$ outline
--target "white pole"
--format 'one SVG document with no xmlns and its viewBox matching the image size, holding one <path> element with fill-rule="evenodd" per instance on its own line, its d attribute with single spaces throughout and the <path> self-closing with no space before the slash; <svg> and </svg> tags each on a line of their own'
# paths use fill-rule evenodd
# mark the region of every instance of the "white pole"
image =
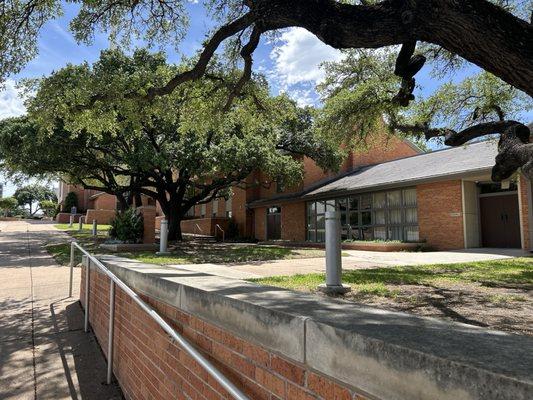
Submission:
<svg viewBox="0 0 533 400">
<path fill-rule="evenodd" d="M 325 213 L 326 243 L 326 283 L 319 286 L 319 290 L 328 294 L 343 294 L 351 290 L 350 285 L 342 285 L 342 268 L 341 245 L 341 235 L 340 212 L 336 211 L 328 211 Z"/>
<path fill-rule="evenodd" d="M 161 220 L 160 231 L 160 248 L 159 252 L 155 253 L 158 255 L 166 255 L 170 254 L 168 251 L 168 220 L 164 219 Z"/>
<path fill-rule="evenodd" d="M 93 219 L 92 230 L 92 234 L 93 236 L 97 236 L 97 220 L 95 219 Z"/>
<path fill-rule="evenodd" d="M 72 228 L 73 226 L 74 219 L 74 215 L 70 215 L 69 220 L 69 228 Z"/>
<path fill-rule="evenodd" d="M 70 267 L 69 286 L 69 297 L 72 297 L 73 287 L 73 272 L 75 261 L 75 249 L 74 242 L 71 242 L 70 259 Z"/>
</svg>

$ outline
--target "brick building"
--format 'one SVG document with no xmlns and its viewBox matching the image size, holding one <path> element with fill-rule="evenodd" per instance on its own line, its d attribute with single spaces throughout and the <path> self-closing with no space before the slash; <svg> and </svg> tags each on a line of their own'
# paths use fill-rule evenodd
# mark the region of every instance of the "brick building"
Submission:
<svg viewBox="0 0 533 400">
<path fill-rule="evenodd" d="M 497 149 L 496 141 L 487 141 L 460 147 L 425 153 L 406 140 L 377 135 L 365 151 L 352 151 L 337 174 L 325 173 L 309 158 L 303 158 L 305 174 L 303 181 L 295 187 L 281 188 L 259 171 L 247 177 L 246 188 L 234 188 L 232 197 L 227 200 L 221 199 L 197 206 L 189 212 L 189 219 L 182 222 L 182 232 L 211 235 L 217 234 L 217 224 L 226 230 L 230 218 L 236 222 L 240 236 L 265 240 L 278 240 L 305 243 L 321 243 L 325 239 L 324 211 L 336 209 L 341 211 L 342 237 L 348 240 L 388 240 L 414 242 L 424 242 L 431 248 L 441 250 L 482 247 L 502 247 L 530 249 L 530 229 L 532 216 L 528 211 L 532 205 L 531 183 L 523 175 L 505 185 L 491 183 L 490 175 Z M 105 200 L 109 195 L 81 193 L 78 198 L 88 198 L 87 207 L 103 205 L 110 207 L 113 203 Z"/>
</svg>

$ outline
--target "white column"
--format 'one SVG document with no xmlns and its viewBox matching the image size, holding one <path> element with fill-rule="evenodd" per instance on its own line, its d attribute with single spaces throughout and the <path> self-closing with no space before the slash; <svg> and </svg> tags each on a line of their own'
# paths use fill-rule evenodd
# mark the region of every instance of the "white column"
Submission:
<svg viewBox="0 0 533 400">
<path fill-rule="evenodd" d="M 319 290 L 328 294 L 343 294 L 351 290 L 350 286 L 342 284 L 342 268 L 341 245 L 341 235 L 340 212 L 336 211 L 328 211 L 325 213 L 326 253 L 326 283 L 319 286 Z"/>
<path fill-rule="evenodd" d="M 167 255 L 171 253 L 167 250 L 168 244 L 168 220 L 164 219 L 161 220 L 160 231 L 160 250 L 155 254 L 162 255 Z"/>
</svg>

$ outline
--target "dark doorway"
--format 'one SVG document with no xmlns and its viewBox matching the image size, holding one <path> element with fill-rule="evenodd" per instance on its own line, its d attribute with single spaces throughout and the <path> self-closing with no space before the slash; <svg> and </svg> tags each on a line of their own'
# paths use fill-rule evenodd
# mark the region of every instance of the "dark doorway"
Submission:
<svg viewBox="0 0 533 400">
<path fill-rule="evenodd" d="M 281 240 L 281 207 L 274 206 L 267 209 L 267 240 Z"/>
<path fill-rule="evenodd" d="M 482 243 L 484 247 L 509 248 L 521 248 L 521 242 L 519 217 L 518 198 L 517 194 L 495 194 L 480 198 L 481 231 L 482 237 Z"/>
</svg>

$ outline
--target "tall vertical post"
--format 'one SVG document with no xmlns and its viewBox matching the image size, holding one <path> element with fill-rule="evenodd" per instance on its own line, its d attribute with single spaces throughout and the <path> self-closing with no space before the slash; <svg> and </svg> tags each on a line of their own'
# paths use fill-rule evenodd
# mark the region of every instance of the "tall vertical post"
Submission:
<svg viewBox="0 0 533 400">
<path fill-rule="evenodd" d="M 115 301 L 115 285 L 114 281 L 110 278 L 110 289 L 109 312 L 109 321 L 108 344 L 108 349 L 107 356 L 108 360 L 107 371 L 107 378 L 106 380 L 107 384 L 111 384 L 113 371 L 113 366 L 114 338 L 114 323 Z"/>
<path fill-rule="evenodd" d="M 71 241 L 70 257 L 69 286 L 69 297 L 72 297 L 73 285 L 73 272 L 75 261 L 75 249 L 74 240 L 72 243 Z"/>
<path fill-rule="evenodd" d="M 93 218 L 92 230 L 92 234 L 93 236 L 97 236 L 97 222 L 96 217 L 94 220 Z"/>
<path fill-rule="evenodd" d="M 340 212 L 336 211 L 326 211 L 325 216 L 326 252 L 326 283 L 319 286 L 318 289 L 323 292 L 329 294 L 343 294 L 351 290 L 350 285 L 342 285 L 342 268 L 341 245 L 341 235 Z"/>
<path fill-rule="evenodd" d="M 85 278 L 85 306 L 84 327 L 84 332 L 88 332 L 89 328 L 89 303 L 90 299 L 89 295 L 90 287 L 90 277 L 91 261 L 89 257 L 87 257 L 86 275 Z"/>
<path fill-rule="evenodd" d="M 74 215 L 70 215 L 69 218 L 69 228 L 72 228 L 73 227 L 74 219 Z"/>
<path fill-rule="evenodd" d="M 166 255 L 170 254 L 167 249 L 168 245 L 168 220 L 164 219 L 161 220 L 160 231 L 160 247 L 159 252 L 155 253 L 158 255 Z"/>
<path fill-rule="evenodd" d="M 81 215 L 79 218 L 79 231 L 82 231 L 83 227 L 83 218 Z"/>
</svg>

